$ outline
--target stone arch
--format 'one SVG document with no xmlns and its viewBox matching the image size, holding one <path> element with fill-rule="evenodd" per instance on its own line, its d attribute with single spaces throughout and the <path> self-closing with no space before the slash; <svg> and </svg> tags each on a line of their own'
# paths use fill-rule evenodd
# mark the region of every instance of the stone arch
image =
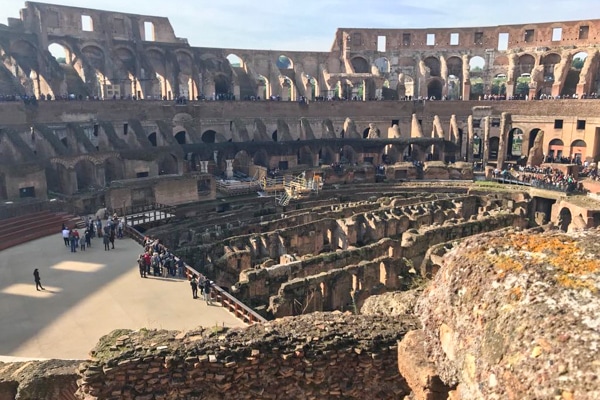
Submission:
<svg viewBox="0 0 600 400">
<path fill-rule="evenodd" d="M 232 53 L 230 53 L 226 58 L 232 68 L 244 68 L 245 63 L 244 62 L 242 58 L 236 54 Z"/>
<path fill-rule="evenodd" d="M 550 141 L 548 147 L 548 156 L 549 156 L 555 159 L 560 159 L 563 155 L 564 157 L 564 142 L 560 139 L 557 138 Z"/>
<path fill-rule="evenodd" d="M 76 163 L 74 167 L 76 175 L 77 187 L 77 191 L 81 192 L 89 190 L 97 185 L 96 172 L 96 166 L 87 158 L 83 158 Z"/>
<path fill-rule="evenodd" d="M 194 99 L 198 93 L 197 85 L 194 79 L 194 59 L 192 54 L 182 49 L 180 49 L 175 52 L 179 69 L 178 80 L 178 95 L 187 99 Z"/>
<path fill-rule="evenodd" d="M 9 51 L 11 56 L 14 60 L 16 65 L 13 71 L 14 76 L 18 78 L 21 84 L 25 89 L 25 93 L 29 95 L 34 95 L 39 97 L 42 94 L 48 94 L 55 95 L 59 89 L 51 86 L 46 79 L 40 72 L 39 59 L 40 55 L 37 47 L 29 41 L 23 39 L 19 39 L 11 43 Z"/>
<path fill-rule="evenodd" d="M 290 69 L 294 69 L 294 64 L 293 60 L 289 57 L 283 54 L 282 54 L 277 58 L 276 63 L 277 68 L 281 70 Z"/>
<path fill-rule="evenodd" d="M 400 149 L 395 145 L 390 144 L 385 146 L 382 157 L 382 161 L 386 164 L 393 164 L 397 162 L 400 162 L 402 157 L 403 151 Z"/>
<path fill-rule="evenodd" d="M 263 99 L 269 99 L 271 96 L 271 90 L 270 86 L 269 81 L 267 78 L 262 75 L 258 75 L 257 78 L 257 92 L 256 94 L 257 98 Z"/>
<path fill-rule="evenodd" d="M 178 161 L 176 156 L 172 154 L 162 154 L 157 160 L 158 171 L 158 175 L 178 174 Z"/>
<path fill-rule="evenodd" d="M 114 65 L 114 74 L 111 80 L 111 84 L 119 86 L 121 96 L 125 96 L 136 95 L 137 89 L 137 84 L 135 76 L 136 72 L 136 61 L 135 52 L 126 46 L 120 46 L 113 49 L 114 59 L 113 57 Z"/>
<path fill-rule="evenodd" d="M 358 159 L 358 155 L 354 148 L 348 145 L 344 145 L 340 150 L 340 163 L 344 163 L 353 164 L 357 163 Z"/>
<path fill-rule="evenodd" d="M 570 209 L 567 207 L 563 207 L 560 211 L 558 217 L 557 225 L 559 229 L 565 232 L 568 232 L 570 226 L 572 221 L 572 215 Z"/>
<path fill-rule="evenodd" d="M 441 75 L 441 64 L 440 60 L 436 57 L 432 56 L 428 56 L 430 57 L 427 57 L 423 60 L 425 64 L 429 69 L 429 73 L 431 77 L 440 77 Z M 438 99 L 440 98 L 439 96 Z"/>
<path fill-rule="evenodd" d="M 151 132 L 147 137 L 149 141 L 153 147 L 157 147 L 157 133 L 155 132 Z"/>
<path fill-rule="evenodd" d="M 278 129 L 274 130 L 271 136 L 272 141 L 277 142 L 278 140 L 278 130 L 276 130 Z"/>
<path fill-rule="evenodd" d="M 374 66 L 376 67 L 380 74 L 386 74 L 390 72 L 390 67 L 391 65 L 387 57 L 380 57 L 374 60 Z"/>
<path fill-rule="evenodd" d="M 175 133 L 174 137 L 177 142 L 177 143 L 182 145 L 187 143 L 187 134 L 185 130 L 182 130 Z"/>
<path fill-rule="evenodd" d="M 73 53 L 70 47 L 66 44 L 59 40 L 51 40 L 48 46 L 48 50 L 51 55 L 57 62 L 57 63 L 62 64 L 71 65 L 73 58 Z"/>
<path fill-rule="evenodd" d="M 98 97 L 104 97 L 105 95 L 104 87 L 109 81 L 106 75 L 106 63 L 105 54 L 101 47 L 94 44 L 87 44 L 81 47 L 82 58 L 84 59 L 85 65 L 83 73 L 83 78 L 86 83 Z"/>
<path fill-rule="evenodd" d="M 574 95 L 577 91 L 577 86 L 580 80 L 581 72 L 586 61 L 588 57 L 588 53 L 585 51 L 580 51 L 573 55 L 571 65 L 567 74 L 563 88 L 561 92 L 561 96 L 570 96 Z"/>
<path fill-rule="evenodd" d="M 122 160 L 116 157 L 109 157 L 104 161 L 105 179 L 106 185 L 109 186 L 112 181 L 120 180 L 124 179 L 125 175 L 125 169 L 124 164 Z"/>
<path fill-rule="evenodd" d="M 217 96 L 222 95 L 227 95 L 231 93 L 231 81 L 229 77 L 228 78 L 225 74 L 219 73 L 214 76 L 215 89 L 215 93 Z"/>
<path fill-rule="evenodd" d="M 499 137 L 495 136 L 489 139 L 489 159 L 491 160 L 495 160 L 498 158 L 499 144 Z"/>
<path fill-rule="evenodd" d="M 521 157 L 522 155 L 526 155 L 523 150 L 523 138 L 524 132 L 519 128 L 515 127 L 509 131 L 508 136 L 508 142 L 506 151 L 506 155 L 508 159 L 515 159 Z"/>
<path fill-rule="evenodd" d="M 519 56 L 517 64 L 517 72 L 519 76 L 523 77 L 523 76 L 527 77 L 529 75 L 530 76 L 532 71 L 535 66 L 535 56 L 526 53 Z"/>
<path fill-rule="evenodd" d="M 286 101 L 290 101 L 294 100 L 295 96 L 294 95 L 294 85 L 292 81 L 289 77 L 285 76 L 284 76 L 282 80 L 281 86 L 282 88 L 281 96 L 281 100 Z"/>
<path fill-rule="evenodd" d="M 481 73 L 485 70 L 486 66 L 486 63 L 484 58 L 480 56 L 474 56 L 469 59 L 469 69 L 471 73 L 476 75 Z"/>
<path fill-rule="evenodd" d="M 540 128 L 533 128 L 529 133 L 528 143 L 527 152 L 523 155 L 528 155 L 529 153 L 529 151 L 533 146 L 535 142 L 535 140 L 538 134 L 540 134 L 541 130 Z"/>
<path fill-rule="evenodd" d="M 217 132 L 213 130 L 206 130 L 202 135 L 201 139 L 203 143 L 214 143 L 216 142 L 216 138 Z"/>
<path fill-rule="evenodd" d="M 155 99 L 172 98 L 173 89 L 172 84 L 168 77 L 167 70 L 166 59 L 164 53 L 159 49 L 152 48 L 147 50 L 146 55 L 147 59 L 153 70 L 155 76 L 151 76 L 151 88 L 148 89 L 148 95 Z"/>
<path fill-rule="evenodd" d="M 369 63 L 365 58 L 360 56 L 356 56 L 351 59 L 351 63 L 353 70 L 354 68 L 354 73 L 371 73 Z"/>
<path fill-rule="evenodd" d="M 299 165 L 305 165 L 309 167 L 313 167 L 314 165 L 314 160 L 315 158 L 312 149 L 308 146 L 302 146 L 302 147 L 298 149 L 297 156 L 297 161 Z"/>
<path fill-rule="evenodd" d="M 327 146 L 320 148 L 318 153 L 319 155 L 319 164 L 322 165 L 330 165 L 336 162 L 337 160 L 335 153 L 331 147 Z"/>
<path fill-rule="evenodd" d="M 246 175 L 249 175 L 250 168 L 252 160 L 250 156 L 245 150 L 241 150 L 236 153 L 234 157 L 233 166 L 234 171 L 239 171 Z"/>
<path fill-rule="evenodd" d="M 253 159 L 253 163 L 256 165 L 261 166 L 265 168 L 269 168 L 269 156 L 266 150 L 264 149 L 260 149 L 254 154 Z"/>
<path fill-rule="evenodd" d="M 435 78 L 431 79 L 430 79 L 427 85 L 427 97 L 433 100 L 439 100 L 442 98 L 443 88 L 443 84 L 441 80 L 442 79 Z"/>
<path fill-rule="evenodd" d="M 575 162 L 581 162 L 585 160 L 587 155 L 586 152 L 587 145 L 585 141 L 581 139 L 575 139 L 571 144 L 570 154 L 571 158 L 573 158 Z"/>
</svg>

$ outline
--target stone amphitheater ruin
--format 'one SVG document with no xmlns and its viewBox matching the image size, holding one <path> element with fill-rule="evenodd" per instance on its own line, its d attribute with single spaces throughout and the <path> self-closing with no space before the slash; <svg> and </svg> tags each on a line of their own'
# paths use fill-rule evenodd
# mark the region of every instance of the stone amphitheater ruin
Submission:
<svg viewBox="0 0 600 400">
<path fill-rule="evenodd" d="M 105 207 L 122 215 L 139 210 L 160 210 L 169 220 L 135 225 L 143 234 L 160 239 L 191 267 L 217 282 L 219 299 L 250 325 L 243 329 L 200 329 L 182 332 L 159 330 L 116 330 L 101 338 L 87 360 L 56 360 L 0 364 L 0 400 L 125 399 L 598 399 L 598 362 L 593 358 L 600 337 L 598 317 L 600 210 L 597 163 L 600 158 L 600 103 L 599 20 L 471 28 L 425 29 L 337 29 L 330 52 L 276 51 L 193 47 L 176 35 L 167 18 L 26 2 L 20 17 L 0 26 L 0 201 L 0 217 L 7 218 L 44 207 L 88 214 Z M 567 185 L 539 184 L 542 167 L 574 180 Z M 61 46 L 66 59 L 57 61 L 48 49 Z"/>
</svg>

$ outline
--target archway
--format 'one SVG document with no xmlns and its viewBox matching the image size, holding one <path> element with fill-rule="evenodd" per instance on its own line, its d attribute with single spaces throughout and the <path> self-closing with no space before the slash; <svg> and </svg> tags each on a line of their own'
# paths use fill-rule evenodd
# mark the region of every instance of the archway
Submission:
<svg viewBox="0 0 600 400">
<path fill-rule="evenodd" d="M 307 146 L 303 146 L 298 150 L 297 157 L 297 161 L 299 165 L 304 165 L 308 167 L 313 167 L 314 165 L 314 155 L 311 149 Z"/>
<path fill-rule="evenodd" d="M 212 130 L 206 130 L 202 135 L 201 139 L 203 143 L 215 143 L 216 137 L 216 131 Z"/>
<path fill-rule="evenodd" d="M 159 100 L 166 98 L 172 98 L 173 90 L 171 82 L 167 79 L 165 55 L 158 50 L 151 49 L 147 53 L 147 58 L 154 72 L 154 76 L 152 76 L 151 85 L 152 87 L 147 89 L 147 96 Z"/>
<path fill-rule="evenodd" d="M 469 63 L 469 70 L 471 75 L 481 76 L 482 75 L 485 68 L 486 63 L 484 58 L 480 56 L 475 56 L 470 58 Z"/>
<path fill-rule="evenodd" d="M 184 131 L 179 131 L 174 136 L 177 142 L 177 143 L 182 145 L 187 143 L 187 139 L 186 132 Z"/>
<path fill-rule="evenodd" d="M 334 151 L 329 147 L 324 147 L 319 150 L 319 164 L 322 165 L 330 165 L 336 162 L 336 157 Z"/>
<path fill-rule="evenodd" d="M 385 57 L 379 57 L 381 58 L 377 58 L 374 62 L 374 66 L 375 65 L 380 74 L 386 74 L 390 72 L 390 64 L 389 60 Z"/>
<path fill-rule="evenodd" d="M 293 84 L 291 80 L 287 77 L 283 78 L 282 87 L 281 100 L 284 101 L 290 101 L 294 99 L 293 94 Z"/>
<path fill-rule="evenodd" d="M 231 94 L 230 86 L 231 87 L 229 79 L 225 75 L 221 74 L 217 74 L 214 78 L 215 88 L 215 94 L 217 97 L 217 99 L 223 99 L 227 96 Z"/>
<path fill-rule="evenodd" d="M 104 164 L 105 174 L 105 182 L 108 187 L 112 181 L 121 180 L 124 178 L 124 167 L 123 162 L 119 159 L 115 157 L 111 157 L 106 159 Z"/>
<path fill-rule="evenodd" d="M 233 167 L 234 171 L 238 171 L 246 175 L 249 175 L 250 168 L 251 162 L 251 158 L 246 151 L 242 150 L 235 154 L 234 158 Z"/>
<path fill-rule="evenodd" d="M 565 231 L 563 232 L 568 232 L 568 229 L 572 221 L 572 215 L 570 210 L 566 207 L 565 207 L 563 208 L 562 208 L 559 214 L 557 224 L 560 230 Z"/>
<path fill-rule="evenodd" d="M 265 168 L 269 168 L 269 161 L 268 163 L 269 157 L 267 151 L 263 149 L 261 149 L 254 154 L 253 161 L 254 164 Z"/>
<path fill-rule="evenodd" d="M 70 65 L 72 61 L 71 51 L 65 46 L 56 42 L 52 42 L 48 47 L 48 50 L 55 59 L 58 64 L 63 64 Z"/>
<path fill-rule="evenodd" d="M 232 53 L 233 54 L 229 54 L 226 58 L 232 68 L 244 68 L 244 63 L 242 59 L 242 58 L 237 55 Z"/>
<path fill-rule="evenodd" d="M 585 141 L 580 139 L 576 140 L 574 140 L 571 144 L 571 154 L 570 154 L 573 162 L 579 164 L 584 160 L 586 159 L 586 149 L 587 145 Z"/>
<path fill-rule="evenodd" d="M 442 93 L 443 87 L 442 82 L 438 79 L 433 79 L 428 83 L 427 88 L 427 97 L 432 100 L 440 100 L 442 97 Z"/>
<path fill-rule="evenodd" d="M 523 141 L 523 131 L 519 128 L 514 128 L 509 131 L 508 136 L 507 154 L 506 155 L 508 159 L 517 159 L 523 155 L 523 151 L 522 147 Z"/>
<path fill-rule="evenodd" d="M 588 56 L 587 52 L 577 52 L 574 56 L 563 87 L 561 94 L 561 96 L 573 96 L 576 92 L 578 83 L 579 83 L 581 72 L 586 61 Z"/>
<path fill-rule="evenodd" d="M 499 137 L 495 136 L 489 139 L 489 159 L 492 160 L 497 160 L 498 156 L 499 146 Z"/>
<path fill-rule="evenodd" d="M 441 65 L 440 61 L 437 57 L 433 57 L 431 56 L 424 59 L 424 61 L 425 65 L 429 68 L 430 72 L 430 76 L 435 77 L 440 77 L 441 75 Z M 437 97 L 440 98 L 442 97 Z"/>
<path fill-rule="evenodd" d="M 77 179 L 77 190 L 80 192 L 87 191 L 93 189 L 97 185 L 96 178 L 96 169 L 94 164 L 90 160 L 85 159 L 78 161 L 75 165 L 75 171 Z"/>
<path fill-rule="evenodd" d="M 148 135 L 148 139 L 151 144 L 153 147 L 157 147 L 157 134 L 156 132 L 152 132 L 152 133 Z"/>
<path fill-rule="evenodd" d="M 280 55 L 277 60 L 276 62 L 277 68 L 282 69 L 294 69 L 293 62 L 288 56 L 284 55 Z"/>
<path fill-rule="evenodd" d="M 158 174 L 161 175 L 178 174 L 178 164 L 177 159 L 174 155 L 170 154 L 166 154 L 161 156 L 157 162 L 158 168 Z"/>
<path fill-rule="evenodd" d="M 106 88 L 110 81 L 106 77 L 105 70 L 106 70 L 104 53 L 100 47 L 89 45 L 82 48 L 81 51 L 82 56 L 85 61 L 85 67 L 83 71 L 83 79 L 90 88 L 93 94 L 100 98 L 107 97 L 107 92 Z"/>
<path fill-rule="evenodd" d="M 561 55 L 554 53 L 549 53 L 542 58 L 541 63 L 543 65 L 544 69 L 543 77 L 544 81 L 544 87 L 548 86 L 551 87 L 557 77 L 555 77 L 554 72 L 556 65 L 561 62 Z M 543 94 L 551 94 L 545 92 Z"/>
<path fill-rule="evenodd" d="M 272 133 L 271 137 L 274 142 L 277 142 L 278 140 L 278 131 L 276 130 Z"/>
<path fill-rule="evenodd" d="M 548 156 L 553 160 L 558 160 L 558 161 L 563 157 L 564 145 L 563 141 L 560 139 L 554 139 L 549 142 Z"/>
<path fill-rule="evenodd" d="M 382 157 L 382 161 L 386 164 L 390 165 L 400 161 L 402 152 L 403 151 L 396 146 L 391 144 L 384 147 L 384 153 Z"/>
<path fill-rule="evenodd" d="M 340 163 L 343 164 L 354 164 L 358 161 L 358 157 L 356 151 L 351 146 L 347 145 L 344 145 L 340 150 Z"/>
<path fill-rule="evenodd" d="M 528 155 L 530 150 L 533 146 L 535 142 L 535 140 L 537 136 L 541 131 L 541 129 L 537 128 L 535 128 L 530 131 L 529 135 L 527 151 L 524 155 Z"/>
<path fill-rule="evenodd" d="M 180 50 L 175 52 L 179 71 L 178 77 L 178 82 L 179 96 L 189 99 L 196 99 L 198 92 L 197 86 L 193 77 L 195 76 L 194 65 L 194 61 L 192 55 L 186 51 Z"/>
<path fill-rule="evenodd" d="M 351 64 L 353 68 L 355 73 L 370 73 L 370 67 L 368 62 L 365 58 L 361 57 L 355 57 L 351 59 Z"/>
<path fill-rule="evenodd" d="M 257 80 L 257 91 L 256 96 L 259 100 L 262 99 L 269 99 L 271 96 L 271 92 L 269 82 L 267 78 L 261 75 L 258 75 Z"/>
</svg>

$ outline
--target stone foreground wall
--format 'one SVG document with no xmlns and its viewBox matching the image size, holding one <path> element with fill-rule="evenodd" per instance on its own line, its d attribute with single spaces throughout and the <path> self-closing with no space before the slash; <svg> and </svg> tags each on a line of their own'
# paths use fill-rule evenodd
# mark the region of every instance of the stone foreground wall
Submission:
<svg viewBox="0 0 600 400">
<path fill-rule="evenodd" d="M 416 342 L 428 353 L 427 362 L 433 362 L 432 368 L 422 368 L 422 372 L 435 369 L 449 389 L 456 387 L 454 398 L 466 399 L 572 399 L 583 400 L 600 398 L 600 366 L 597 349 L 600 338 L 600 320 L 598 312 L 600 305 L 600 229 L 567 234 L 559 231 L 542 234 L 531 231 L 506 230 L 468 238 L 445 255 L 440 270 L 418 301 L 416 312 L 423 323 L 423 331 L 412 341 L 405 339 L 400 345 L 399 368 L 413 389 L 429 387 L 429 395 L 422 391 L 420 398 L 446 398 L 432 396 L 440 387 L 411 377 L 409 372 L 419 365 L 417 359 L 426 360 L 413 351 Z M 411 360 L 411 365 L 402 361 Z"/>
<path fill-rule="evenodd" d="M 221 331 L 217 328 L 185 332 L 161 331 L 116 331 L 102 338 L 92 353 L 92 359 L 80 365 L 79 397 L 86 400 L 223 399 L 330 399 L 334 398 L 355 399 L 384 399 L 401 398 L 411 391 L 397 371 L 397 342 L 409 330 L 418 328 L 418 322 L 410 317 L 361 316 L 335 313 L 317 313 L 255 325 L 246 328 Z"/>
<path fill-rule="evenodd" d="M 77 389 L 77 377 L 76 368 L 81 361 L 71 360 L 50 360 L 46 361 L 36 361 L 9 363 L 0 363 L 0 400 L 76 400 L 75 393 Z"/>
</svg>

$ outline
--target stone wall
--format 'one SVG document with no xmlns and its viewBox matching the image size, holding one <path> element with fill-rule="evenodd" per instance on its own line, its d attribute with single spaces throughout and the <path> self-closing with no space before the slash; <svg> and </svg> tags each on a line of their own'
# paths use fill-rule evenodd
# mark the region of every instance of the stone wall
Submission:
<svg viewBox="0 0 600 400">
<path fill-rule="evenodd" d="M 242 329 L 229 330 L 211 329 L 182 332 L 156 331 L 116 331 L 102 338 L 92 353 L 92 359 L 80 365 L 79 397 L 88 400 L 135 400 L 258 399 L 328 399 L 400 398 L 410 392 L 403 378 L 397 374 L 396 364 L 397 342 L 409 330 L 419 326 L 412 317 L 363 316 L 337 313 L 316 313 L 291 319 L 283 319 Z"/>
</svg>

